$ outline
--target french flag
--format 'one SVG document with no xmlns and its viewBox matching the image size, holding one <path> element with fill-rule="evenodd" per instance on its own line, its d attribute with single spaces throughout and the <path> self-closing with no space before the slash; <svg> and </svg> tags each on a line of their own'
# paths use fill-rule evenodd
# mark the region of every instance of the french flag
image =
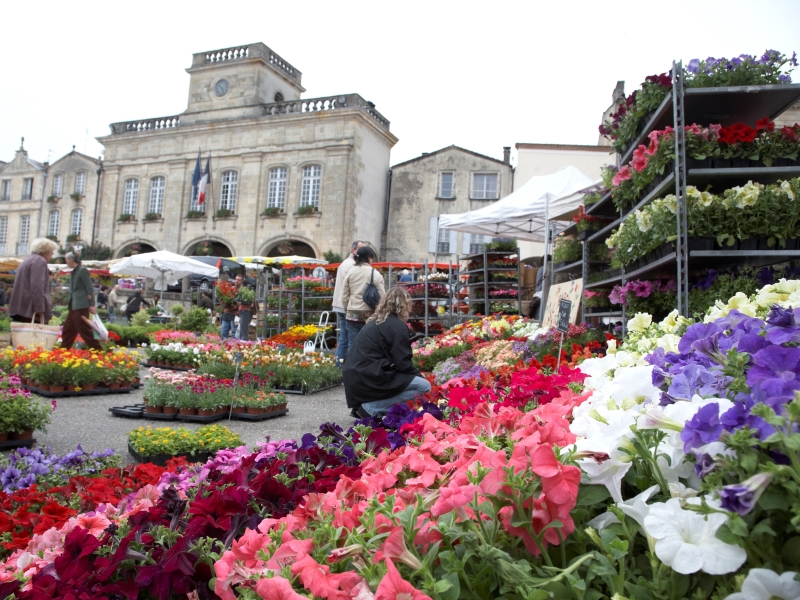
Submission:
<svg viewBox="0 0 800 600">
<path fill-rule="evenodd" d="M 210 154 L 206 163 L 205 170 L 199 182 L 198 187 L 198 205 L 202 205 L 204 202 L 206 193 L 206 189 L 210 182 Z M 199 165 L 199 159 L 198 162 Z"/>
</svg>

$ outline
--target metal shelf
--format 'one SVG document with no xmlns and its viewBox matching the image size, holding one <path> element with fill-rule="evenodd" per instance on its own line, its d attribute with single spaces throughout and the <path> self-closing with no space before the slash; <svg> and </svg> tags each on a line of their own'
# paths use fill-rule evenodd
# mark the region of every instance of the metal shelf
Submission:
<svg viewBox="0 0 800 600">
<path fill-rule="evenodd" d="M 610 236 L 614 228 L 618 226 L 624 219 L 626 217 L 620 217 L 610 223 L 605 227 L 586 239 L 584 243 L 595 243 L 603 241 Z"/>
<path fill-rule="evenodd" d="M 689 169 L 687 173 L 688 183 L 696 185 L 700 187 L 704 184 L 713 184 L 723 189 L 727 189 L 741 183 L 746 180 L 753 180 L 764 184 L 771 183 L 796 177 L 800 177 L 800 165 L 794 166 L 767 167 L 721 168 Z"/>
<path fill-rule="evenodd" d="M 602 312 L 598 313 L 592 312 L 586 312 L 584 309 L 584 319 L 594 317 L 622 317 L 623 314 L 621 310 L 620 311 Z"/>
<path fill-rule="evenodd" d="M 675 261 L 677 256 L 675 252 L 671 252 L 671 253 L 645 266 L 630 272 L 626 272 L 625 275 L 626 279 L 633 279 L 642 275 L 659 271 L 665 271 L 664 267 L 669 267 L 668 271 L 670 274 L 674 272 L 673 264 Z"/>
<path fill-rule="evenodd" d="M 596 203 L 584 207 L 585 213 L 594 216 L 603 216 L 614 217 L 618 215 L 619 211 L 613 203 L 610 190 Z"/>
<path fill-rule="evenodd" d="M 589 289 L 587 288 L 604 287 L 621 281 L 623 276 L 621 274 L 616 276 L 603 280 L 595 282 L 589 283 L 584 284 L 584 288 Z"/>
<path fill-rule="evenodd" d="M 502 282 L 491 281 L 487 282 L 481 282 L 469 283 L 464 286 L 467 287 L 471 287 L 484 286 L 485 283 L 487 286 L 506 285 L 518 285 L 519 281 L 512 281 Z"/>
<path fill-rule="evenodd" d="M 558 268 L 554 268 L 553 271 L 555 273 L 563 273 L 576 272 L 582 270 L 583 263 L 582 259 L 577 261 Z"/>
<path fill-rule="evenodd" d="M 484 256 L 495 255 L 500 255 L 513 256 L 518 254 L 518 251 L 494 250 L 488 250 L 481 253 L 462 256 L 459 257 L 459 261 L 464 261 L 475 260 L 479 258 L 483 258 Z"/>
<path fill-rule="evenodd" d="M 760 267 L 793 260 L 800 260 L 800 250 L 708 250 L 698 251 L 689 251 L 692 267 L 698 267 L 702 268 L 733 264 L 750 267 Z"/>
</svg>

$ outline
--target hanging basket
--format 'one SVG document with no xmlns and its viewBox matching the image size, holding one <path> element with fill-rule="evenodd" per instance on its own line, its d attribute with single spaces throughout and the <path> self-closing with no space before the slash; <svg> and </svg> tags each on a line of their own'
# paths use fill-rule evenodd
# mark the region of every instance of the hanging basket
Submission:
<svg viewBox="0 0 800 600">
<path fill-rule="evenodd" d="M 279 252 L 284 255 L 289 255 L 292 251 L 292 245 L 289 243 L 285 243 L 280 245 L 277 247 L 278 252 Z"/>
</svg>

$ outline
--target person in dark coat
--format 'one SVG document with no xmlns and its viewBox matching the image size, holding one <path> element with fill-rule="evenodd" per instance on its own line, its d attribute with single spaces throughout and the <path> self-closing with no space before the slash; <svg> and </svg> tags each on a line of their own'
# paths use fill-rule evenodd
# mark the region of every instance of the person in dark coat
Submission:
<svg viewBox="0 0 800 600">
<path fill-rule="evenodd" d="M 38 238 L 33 241 L 31 247 L 32 254 L 22 261 L 17 269 L 14 288 L 10 298 L 8 313 L 13 321 L 30 323 L 35 314 L 37 322 L 48 323 L 52 315 L 52 304 L 50 292 L 50 282 L 48 264 L 54 253 L 59 248 L 57 244 L 46 238 Z"/>
<path fill-rule="evenodd" d="M 128 299 L 125 312 L 125 317 L 129 322 L 132 316 L 132 315 L 138 312 L 142 309 L 142 306 L 149 308 L 151 304 L 145 300 L 141 290 L 136 290 L 133 296 Z"/>
<path fill-rule="evenodd" d="M 420 374 L 412 362 L 412 352 L 408 328 L 406 324 L 411 305 L 410 296 L 404 288 L 398 286 L 391 289 L 385 294 L 375 311 L 354 341 L 345 361 L 343 375 L 347 405 L 353 412 L 353 416 L 364 418 L 385 414 L 392 405 L 410 400 L 431 390 L 431 386 Z"/>
<path fill-rule="evenodd" d="M 62 329 L 62 338 L 61 347 L 68 349 L 72 347 L 79 334 L 87 347 L 96 350 L 102 350 L 102 346 L 94 337 L 93 330 L 89 323 L 92 314 L 96 314 L 94 291 L 89 272 L 81 263 L 80 255 L 75 252 L 70 252 L 65 255 L 66 264 L 72 269 L 70 283 L 69 310 Z"/>
</svg>

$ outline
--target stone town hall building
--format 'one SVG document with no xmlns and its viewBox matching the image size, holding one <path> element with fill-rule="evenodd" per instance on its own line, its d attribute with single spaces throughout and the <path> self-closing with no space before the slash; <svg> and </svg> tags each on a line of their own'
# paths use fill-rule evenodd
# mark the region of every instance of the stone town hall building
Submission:
<svg viewBox="0 0 800 600">
<path fill-rule="evenodd" d="M 390 150 L 398 140 L 389 130 L 389 121 L 357 93 L 311 99 L 302 99 L 301 73 L 264 44 L 258 43 L 239 47 L 193 54 L 187 109 L 180 115 L 113 123 L 110 135 L 97 139 L 106 147 L 95 238 L 113 248 L 115 257 L 125 255 L 135 243 L 144 251 L 164 249 L 188 255 L 203 241 L 211 242 L 217 255 L 275 255 L 280 242 L 291 240 L 295 253 L 319 257 L 328 249 L 344 254 L 354 239 L 368 240 L 379 250 L 385 208 Z M 204 205 L 199 205 L 191 185 L 199 148 L 203 170 L 209 154 L 211 158 L 211 182 Z M 276 209 L 277 215 L 264 214 L 267 208 Z"/>
</svg>

